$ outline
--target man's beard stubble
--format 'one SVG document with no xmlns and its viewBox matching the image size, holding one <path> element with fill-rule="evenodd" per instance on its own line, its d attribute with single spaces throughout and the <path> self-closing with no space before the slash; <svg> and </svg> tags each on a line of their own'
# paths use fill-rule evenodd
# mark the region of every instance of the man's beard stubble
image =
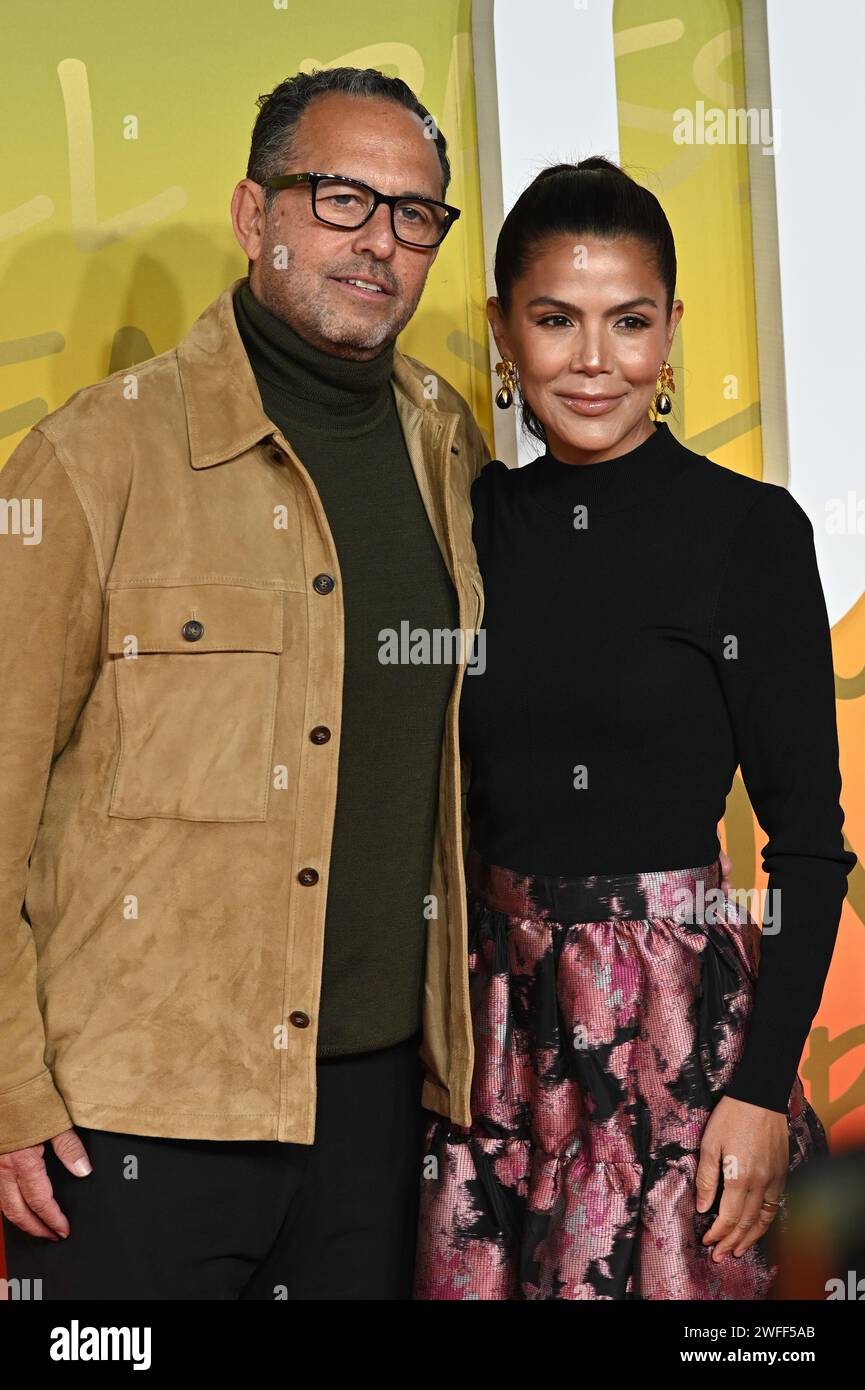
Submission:
<svg viewBox="0 0 865 1390">
<path fill-rule="evenodd" d="M 343 357 L 365 360 L 385 350 L 395 339 L 413 316 L 423 290 L 423 283 L 413 303 L 407 304 L 398 297 L 398 286 L 390 269 L 335 265 L 328 270 L 329 275 L 364 278 L 364 274 L 385 281 L 397 300 L 391 313 L 384 318 L 364 324 L 360 316 L 350 317 L 348 309 L 342 314 L 328 303 L 316 285 L 296 271 L 296 253 L 282 244 L 279 248 L 286 267 L 275 269 L 273 262 L 274 246 L 263 247 L 259 263 L 259 297 L 267 309 L 319 349 Z"/>
</svg>

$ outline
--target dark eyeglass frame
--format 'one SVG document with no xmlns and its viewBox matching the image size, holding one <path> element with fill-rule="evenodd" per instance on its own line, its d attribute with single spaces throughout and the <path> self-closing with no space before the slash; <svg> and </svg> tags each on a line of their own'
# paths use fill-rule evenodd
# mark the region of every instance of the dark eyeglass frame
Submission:
<svg viewBox="0 0 865 1390">
<path fill-rule="evenodd" d="M 384 203 L 389 207 L 392 232 L 396 240 L 417 250 L 433 250 L 442 243 L 449 230 L 461 215 L 461 209 L 438 200 L 404 195 L 385 195 L 367 183 L 353 176 L 313 171 L 305 171 L 296 173 L 273 176 L 262 181 L 260 186 L 273 189 L 282 189 L 306 183 L 310 185 L 312 209 L 315 217 L 326 225 L 336 227 L 344 231 L 356 230 L 366 224 L 374 214 L 379 204 Z M 317 209 L 317 189 L 319 182 L 327 178 L 351 184 L 366 190 L 373 195 L 373 203 L 366 216 L 354 226 L 349 227 L 342 223 L 335 223 L 322 216 Z M 398 202 L 409 202 L 432 206 L 443 209 L 447 217 L 441 236 L 434 243 L 423 243 L 407 240 L 397 232 L 395 224 L 395 207 Z"/>
</svg>

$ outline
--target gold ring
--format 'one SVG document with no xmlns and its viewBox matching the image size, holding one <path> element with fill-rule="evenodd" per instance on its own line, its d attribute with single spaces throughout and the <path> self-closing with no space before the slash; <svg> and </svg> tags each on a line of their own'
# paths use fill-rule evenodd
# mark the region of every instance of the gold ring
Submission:
<svg viewBox="0 0 865 1390">
<path fill-rule="evenodd" d="M 785 1208 L 786 1204 L 786 1194 L 781 1194 L 781 1199 L 775 1203 L 764 1199 L 760 1206 L 771 1210 L 781 1210 Z"/>
</svg>

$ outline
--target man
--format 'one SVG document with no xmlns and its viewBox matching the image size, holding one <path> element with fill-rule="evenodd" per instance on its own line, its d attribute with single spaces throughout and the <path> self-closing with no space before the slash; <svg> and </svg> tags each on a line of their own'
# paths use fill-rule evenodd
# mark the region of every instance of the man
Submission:
<svg viewBox="0 0 865 1390">
<path fill-rule="evenodd" d="M 449 175 L 445 140 L 406 85 L 372 70 L 337 69 L 289 79 L 260 101 L 247 174 L 232 195 L 232 222 L 250 269 L 207 308 L 177 348 L 78 392 L 30 431 L 4 468 L 4 496 L 41 513 L 41 536 L 0 536 L 0 710 L 2 901 L 0 941 L 0 1189 L 10 1277 L 40 1277 L 45 1298 L 409 1298 L 420 1165 L 421 1103 L 467 1124 L 472 1047 L 467 996 L 463 856 L 466 836 L 456 718 L 467 644 L 450 664 L 384 659 L 383 633 L 478 630 L 484 605 L 471 542 L 469 486 L 490 455 L 464 400 L 393 343 L 414 312 L 443 238 L 459 213 L 445 204 Z"/>
</svg>

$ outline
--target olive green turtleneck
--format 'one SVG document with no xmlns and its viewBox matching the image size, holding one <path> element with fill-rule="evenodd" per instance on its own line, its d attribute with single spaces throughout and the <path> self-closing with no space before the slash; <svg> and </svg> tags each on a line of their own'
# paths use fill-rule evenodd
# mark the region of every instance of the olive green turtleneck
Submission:
<svg viewBox="0 0 865 1390">
<path fill-rule="evenodd" d="M 425 512 L 405 444 L 391 384 L 393 344 L 369 361 L 359 362 L 321 352 L 260 303 L 245 279 L 233 295 L 236 318 L 267 414 L 288 440 L 314 481 L 332 531 L 342 576 L 345 623 L 345 663 L 337 799 L 327 902 L 318 1043 L 319 1056 L 346 1054 L 384 1047 L 407 1038 L 420 1028 L 425 940 L 424 899 L 429 890 L 444 715 L 455 673 L 450 665 L 381 664 L 379 633 L 407 620 L 412 628 L 455 628 L 460 624 L 455 591 Z"/>
</svg>

